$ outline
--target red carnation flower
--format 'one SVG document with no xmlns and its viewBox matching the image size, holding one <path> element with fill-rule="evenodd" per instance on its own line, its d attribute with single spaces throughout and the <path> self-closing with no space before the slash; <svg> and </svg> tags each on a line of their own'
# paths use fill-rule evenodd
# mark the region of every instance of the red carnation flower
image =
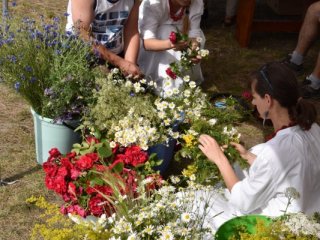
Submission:
<svg viewBox="0 0 320 240">
<path fill-rule="evenodd" d="M 93 159 L 85 155 L 83 156 L 81 156 L 75 163 L 76 167 L 81 170 L 86 170 L 92 168 L 93 164 Z"/>
<path fill-rule="evenodd" d="M 56 158 L 60 156 L 61 155 L 60 151 L 56 148 L 52 148 L 49 152 L 50 157 L 52 158 Z"/>
<path fill-rule="evenodd" d="M 53 184 L 54 191 L 61 195 L 65 193 L 66 193 L 67 189 L 67 183 L 64 178 L 64 177 L 59 175 L 54 179 L 52 184 Z"/>
<path fill-rule="evenodd" d="M 173 72 L 171 68 L 170 67 L 166 69 L 166 72 L 169 77 L 173 79 L 176 79 L 177 77 L 177 75 Z"/>
<path fill-rule="evenodd" d="M 140 147 L 136 146 L 130 146 L 132 147 L 128 147 L 125 152 L 125 158 L 124 160 L 125 164 L 131 165 L 135 167 L 144 163 L 148 160 L 148 155 L 146 152 L 142 151 Z"/>
<path fill-rule="evenodd" d="M 245 100 L 250 101 L 252 101 L 253 97 L 250 91 L 244 91 L 242 94 L 242 96 Z"/>
<path fill-rule="evenodd" d="M 95 215 L 93 216 L 98 216 L 98 217 L 102 215 L 105 211 L 104 210 L 109 207 L 108 201 L 98 196 L 94 196 L 96 197 L 92 197 L 89 201 L 89 207 L 91 214 Z"/>
<path fill-rule="evenodd" d="M 99 159 L 99 155 L 96 153 L 88 153 L 84 156 L 86 156 L 92 159 L 94 161 L 92 162 L 97 162 Z"/>
<path fill-rule="evenodd" d="M 46 174 L 46 176 L 50 177 L 54 177 L 57 173 L 58 167 L 54 164 L 51 162 L 47 162 L 43 163 L 43 166 L 42 166 Z"/>
<path fill-rule="evenodd" d="M 176 33 L 172 31 L 169 36 L 169 39 L 172 44 L 178 43 L 177 42 L 177 34 Z"/>
<path fill-rule="evenodd" d="M 89 144 L 96 143 L 94 144 L 99 143 L 100 143 L 99 139 L 97 139 L 97 138 L 93 136 L 90 136 L 86 138 L 86 142 Z"/>
</svg>

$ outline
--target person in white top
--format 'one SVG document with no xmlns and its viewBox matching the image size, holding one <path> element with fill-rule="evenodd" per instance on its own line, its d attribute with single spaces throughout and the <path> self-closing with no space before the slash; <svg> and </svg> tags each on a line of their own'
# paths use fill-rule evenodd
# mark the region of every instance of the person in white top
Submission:
<svg viewBox="0 0 320 240">
<path fill-rule="evenodd" d="M 237 215 L 255 213 L 270 216 L 280 216 L 287 207 L 288 200 L 284 193 L 289 188 L 295 188 L 301 196 L 292 202 L 286 212 L 297 212 L 301 211 L 309 215 L 320 210 L 320 128 L 316 121 L 317 113 L 315 107 L 307 100 L 300 97 L 296 77 L 286 65 L 276 62 L 265 65 L 251 76 L 252 80 L 251 86 L 253 97 L 252 104 L 256 106 L 259 113 L 263 119 L 268 119 L 272 121 L 275 132 L 273 137 L 265 143 L 257 145 L 248 151 L 240 144 L 232 143 L 243 158 L 247 160 L 251 166 L 247 177 L 242 180 L 238 178 L 223 152 L 215 139 L 207 135 L 201 135 L 199 139 L 199 147 L 209 160 L 218 166 L 227 188 L 227 200 L 218 200 L 212 204 L 213 208 L 207 217 L 207 224 L 215 230 L 225 221 Z M 215 213 L 223 212 L 222 214 L 212 219 Z"/>
<path fill-rule="evenodd" d="M 139 47 L 138 18 L 138 14 L 140 2 L 139 0 L 69 0 L 68 7 L 68 16 L 66 28 L 67 31 L 79 31 L 81 36 L 86 40 L 92 42 L 94 50 L 98 52 L 101 58 L 114 66 L 119 68 L 126 75 L 142 76 L 142 74 L 136 63 L 138 55 Z"/>
<path fill-rule="evenodd" d="M 170 33 L 179 31 L 184 34 L 187 34 L 193 43 L 196 44 L 196 39 L 202 38 L 202 47 L 205 41 L 204 35 L 200 27 L 201 16 L 203 12 L 203 0 L 143 0 L 139 10 L 139 19 L 138 23 L 140 36 L 142 40 L 143 47 L 140 49 L 138 61 L 139 66 L 147 77 L 156 82 L 161 92 L 163 80 L 167 78 L 166 70 L 172 62 L 179 61 L 181 54 L 180 50 L 184 49 L 188 46 L 188 41 L 183 41 L 173 44 L 169 39 Z M 203 78 L 199 64 L 196 64 L 189 73 L 192 80 L 201 83 Z M 172 82 L 172 88 L 180 86 L 183 81 L 180 79 L 174 79 Z"/>
</svg>

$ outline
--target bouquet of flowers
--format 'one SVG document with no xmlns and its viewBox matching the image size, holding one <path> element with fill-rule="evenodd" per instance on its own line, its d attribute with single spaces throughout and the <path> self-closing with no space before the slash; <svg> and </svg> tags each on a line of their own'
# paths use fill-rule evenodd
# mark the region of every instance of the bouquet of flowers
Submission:
<svg viewBox="0 0 320 240">
<path fill-rule="evenodd" d="M 113 139 L 118 144 L 125 147 L 133 145 L 139 145 L 142 149 L 147 150 L 149 146 L 162 142 L 165 142 L 167 138 L 165 129 L 161 127 L 161 119 L 157 117 L 157 112 L 154 106 L 156 96 L 151 93 L 155 87 L 155 83 L 146 81 L 145 79 L 141 79 L 133 83 L 130 79 L 124 77 L 118 69 L 114 67 L 108 75 L 107 79 L 103 78 L 98 78 L 96 82 L 98 87 L 94 92 L 95 102 L 91 104 L 88 112 L 84 119 L 82 128 L 85 132 L 88 128 L 91 133 L 99 132 L 100 135 L 109 139 Z"/>
<path fill-rule="evenodd" d="M 240 142 L 241 135 L 238 131 L 235 125 L 243 120 L 243 111 L 238 111 L 237 107 L 241 107 L 233 98 L 227 98 L 224 103 L 223 107 L 217 106 L 202 92 L 203 98 L 198 97 L 193 103 L 198 105 L 198 107 L 194 106 L 190 109 L 194 111 L 198 109 L 197 114 L 192 114 L 187 112 L 185 121 L 180 124 L 180 129 L 179 142 L 181 147 L 175 156 L 175 159 L 179 161 L 185 161 L 190 158 L 190 164 L 184 171 L 190 175 L 195 174 L 198 182 L 214 184 L 221 180 L 221 177 L 216 165 L 210 163 L 198 147 L 198 139 L 201 134 L 207 134 L 215 138 L 221 146 L 228 146 L 223 150 L 231 163 L 239 162 L 240 167 L 244 168 L 248 167 L 248 163 L 239 156 L 238 152 L 228 143 L 233 142 Z"/>
<path fill-rule="evenodd" d="M 97 216 L 104 214 L 110 215 L 115 211 L 114 204 L 114 196 L 127 195 L 136 196 L 137 190 L 137 179 L 151 176 L 156 177 L 153 167 L 157 165 L 155 155 L 150 156 L 138 146 L 120 147 L 112 142 L 110 143 L 104 139 L 100 140 L 94 137 L 89 137 L 81 144 L 75 144 L 73 151 L 63 156 L 56 147 L 50 151 L 50 155 L 48 161 L 43 164 L 43 168 L 46 174 L 45 181 L 47 188 L 54 191 L 61 196 L 65 203 L 60 210 L 65 214 L 70 213 L 79 215 L 83 217 L 90 215 Z"/>
<path fill-rule="evenodd" d="M 202 38 L 200 37 L 196 38 L 195 40 L 193 39 L 190 40 L 187 35 L 183 34 L 178 31 L 176 32 L 171 32 L 169 38 L 170 42 L 174 44 L 181 41 L 189 41 L 189 45 L 184 49 L 181 52 L 181 56 L 180 61 L 175 62 L 171 63 L 169 68 L 167 68 L 166 72 L 169 77 L 173 79 L 175 79 L 178 77 L 182 77 L 196 64 L 201 60 L 199 59 L 206 59 L 209 55 L 209 50 L 200 48 L 200 46 L 202 42 Z"/>
<path fill-rule="evenodd" d="M 41 116 L 55 119 L 59 118 L 66 119 L 79 119 L 88 103 L 91 102 L 92 90 L 95 86 L 95 73 L 90 69 L 95 60 L 94 54 L 90 54 L 91 50 L 91 46 L 84 42 L 76 35 L 70 32 L 65 32 L 64 24 L 57 17 L 50 20 L 46 20 L 42 17 L 36 20 L 25 17 L 23 19 L 7 17 L 5 26 L 1 26 L 0 35 L 0 67 L 1 69 L 0 76 L 4 83 L 13 88 L 27 100 L 35 111 Z"/>
</svg>

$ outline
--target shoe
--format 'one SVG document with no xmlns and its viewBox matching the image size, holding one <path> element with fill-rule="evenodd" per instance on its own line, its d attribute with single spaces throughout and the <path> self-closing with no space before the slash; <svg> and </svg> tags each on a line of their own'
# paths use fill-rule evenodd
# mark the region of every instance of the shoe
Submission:
<svg viewBox="0 0 320 240">
<path fill-rule="evenodd" d="M 287 66 L 294 72 L 295 76 L 299 76 L 302 75 L 303 71 L 303 64 L 298 65 L 290 61 L 291 57 L 291 54 L 287 54 L 289 55 L 283 60 L 281 62 Z"/>
<path fill-rule="evenodd" d="M 320 87 L 319 89 L 315 89 L 311 87 L 311 80 L 307 79 L 309 78 L 307 76 L 304 81 L 302 83 L 301 94 L 302 92 L 302 97 L 306 99 L 320 99 Z"/>
</svg>

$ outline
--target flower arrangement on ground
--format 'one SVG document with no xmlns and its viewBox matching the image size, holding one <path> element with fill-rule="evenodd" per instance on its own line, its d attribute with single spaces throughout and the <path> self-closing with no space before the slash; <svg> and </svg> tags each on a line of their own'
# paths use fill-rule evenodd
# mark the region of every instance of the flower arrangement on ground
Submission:
<svg viewBox="0 0 320 240">
<path fill-rule="evenodd" d="M 8 86 L 13 88 L 24 97 L 34 110 L 40 115 L 47 118 L 78 119 L 80 118 L 84 109 L 91 100 L 92 94 L 92 90 L 95 86 L 95 75 L 91 68 L 95 58 L 94 54 L 90 54 L 91 50 L 90 46 L 75 35 L 70 32 L 66 32 L 63 25 L 58 17 L 51 20 L 46 20 L 42 17 L 36 20 L 25 17 L 21 19 L 8 17 L 6 20 L 6 25 L 1 27 L 0 36 L 0 58 L 1 78 Z"/>
<path fill-rule="evenodd" d="M 75 144 L 73 151 L 63 156 L 55 147 L 50 152 L 49 160 L 43 164 L 43 168 L 46 174 L 45 181 L 47 188 L 54 191 L 61 196 L 65 203 L 60 210 L 65 214 L 72 213 L 85 217 L 89 215 L 98 216 L 105 214 L 110 215 L 115 211 L 113 199 L 115 195 L 126 195 L 135 196 L 137 189 L 137 179 L 146 177 L 155 178 L 158 176 L 152 169 L 157 163 L 154 155 L 150 156 L 138 146 L 133 145 L 126 148 L 110 143 L 104 139 L 99 140 L 94 137 L 89 137 L 81 144 Z M 118 185 L 117 189 L 114 185 Z"/>
<path fill-rule="evenodd" d="M 157 115 L 153 103 L 157 97 L 151 93 L 155 83 L 151 82 L 147 83 L 144 78 L 134 83 L 122 75 L 116 67 L 110 71 L 106 78 L 98 78 L 97 83 L 98 89 L 94 91 L 95 102 L 90 105 L 90 109 L 84 120 L 82 128 L 84 131 L 88 130 L 93 133 L 98 132 L 105 138 L 112 139 L 118 144 L 125 147 L 132 145 L 138 145 L 145 150 L 150 146 L 166 140 L 166 135 L 163 128 L 160 128 L 161 120 Z"/>
<path fill-rule="evenodd" d="M 81 239 L 85 237 L 88 239 L 171 239 L 204 239 L 205 235 L 209 239 L 213 237 L 212 230 L 204 226 L 204 219 L 211 206 L 205 203 L 213 202 L 210 194 L 204 194 L 202 199 L 203 205 L 197 204 L 196 199 L 195 192 L 200 191 L 209 193 L 211 188 L 200 185 L 189 179 L 185 188 L 176 187 L 164 181 L 160 181 L 162 188 L 150 188 L 154 183 L 150 177 L 138 182 L 137 191 L 139 197 L 135 198 L 121 194 L 114 205 L 116 209 L 115 213 L 110 216 L 104 215 L 98 218 L 84 219 L 73 215 L 69 215 L 72 220 L 78 224 L 71 224 L 68 219 L 59 214 L 57 210 L 54 212 L 54 206 L 46 204 L 43 198 L 31 198 L 28 202 L 34 202 L 39 206 L 43 208 L 50 209 L 45 216 L 46 220 L 45 224 L 37 224 L 33 230 L 33 239 L 37 239 L 38 236 L 48 239 L 53 236 L 57 239 L 72 239 L 75 237 Z M 181 179 L 173 176 L 174 182 L 179 183 Z"/>
</svg>

